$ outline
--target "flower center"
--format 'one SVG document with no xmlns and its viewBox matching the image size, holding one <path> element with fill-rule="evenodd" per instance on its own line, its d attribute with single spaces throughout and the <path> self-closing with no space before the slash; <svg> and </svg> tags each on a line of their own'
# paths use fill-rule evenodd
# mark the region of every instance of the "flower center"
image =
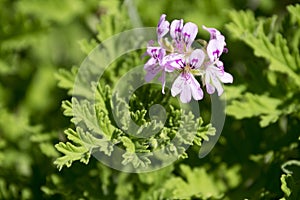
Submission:
<svg viewBox="0 0 300 200">
<path fill-rule="evenodd" d="M 192 70 L 191 66 L 187 63 L 188 64 L 185 64 L 183 68 L 183 73 L 185 73 L 183 74 L 190 73 L 191 69 Z"/>
</svg>

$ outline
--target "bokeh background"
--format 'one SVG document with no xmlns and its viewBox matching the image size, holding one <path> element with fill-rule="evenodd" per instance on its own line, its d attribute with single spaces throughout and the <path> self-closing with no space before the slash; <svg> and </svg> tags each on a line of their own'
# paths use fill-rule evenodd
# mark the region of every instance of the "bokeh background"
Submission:
<svg viewBox="0 0 300 200">
<path fill-rule="evenodd" d="M 300 114 L 299 101 L 300 97 L 298 80 L 300 69 L 299 49 L 300 31 L 299 5 L 294 11 L 287 10 L 287 5 L 297 5 L 297 0 L 156 0 L 149 1 L 139 0 L 111 1 L 107 0 L 0 0 L 0 199 L 281 199 L 300 199 L 299 159 Z M 114 34 L 131 27 L 155 27 L 162 12 L 167 14 L 168 20 L 182 18 L 186 21 L 192 21 L 200 27 L 204 25 L 217 28 L 225 35 L 229 53 L 222 56 L 227 71 L 234 75 L 234 85 L 226 87 L 229 107 L 224 129 L 219 141 L 211 153 L 203 159 L 199 159 L 196 152 L 189 150 L 189 158 L 181 160 L 169 167 L 151 174 L 128 174 L 109 169 L 91 157 L 88 164 L 74 162 L 70 168 L 63 168 L 60 172 L 53 163 L 61 155 L 53 146 L 61 141 L 66 142 L 65 129 L 72 126 L 69 118 L 64 116 L 61 107 L 62 101 L 71 98 L 66 89 L 73 86 L 72 77 L 67 72 L 80 65 L 91 47 Z M 203 31 L 199 31 L 198 37 L 209 39 L 208 35 Z M 284 43 L 276 37 L 277 33 L 286 39 Z M 103 29 L 106 27 L 114 27 L 112 32 Z M 288 50 L 278 48 L 286 45 Z M 261 22 L 262 30 L 257 28 Z M 265 44 L 270 51 L 260 44 Z"/>
</svg>

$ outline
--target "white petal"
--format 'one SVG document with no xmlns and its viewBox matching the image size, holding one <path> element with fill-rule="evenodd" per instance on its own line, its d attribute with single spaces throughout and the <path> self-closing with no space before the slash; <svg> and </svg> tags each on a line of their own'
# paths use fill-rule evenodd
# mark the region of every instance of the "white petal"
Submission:
<svg viewBox="0 0 300 200">
<path fill-rule="evenodd" d="M 206 70 L 205 77 L 204 82 L 205 80 L 205 85 L 209 84 L 210 82 L 211 76 L 211 72 L 209 70 L 209 66 Z"/>
<path fill-rule="evenodd" d="M 209 28 L 203 25 L 202 28 L 210 33 L 210 39 L 216 39 L 218 35 L 219 37 L 221 34 L 217 29 L 213 28 Z"/>
<path fill-rule="evenodd" d="M 223 88 L 220 81 L 219 80 L 216 76 L 212 76 L 211 78 L 212 82 L 216 89 L 218 93 L 218 96 L 222 95 L 223 91 Z"/>
<path fill-rule="evenodd" d="M 191 101 L 191 89 L 189 85 L 188 86 L 187 82 L 184 82 L 180 96 L 180 99 L 182 103 L 187 103 Z"/>
<path fill-rule="evenodd" d="M 149 46 L 147 48 L 147 54 L 152 57 L 155 55 L 157 55 L 159 50 L 161 49 L 161 47 L 157 47 Z"/>
<path fill-rule="evenodd" d="M 224 75 L 219 77 L 221 81 L 221 82 L 226 83 L 232 83 L 233 82 L 233 78 L 232 75 L 226 72 L 225 72 L 222 74 Z"/>
<path fill-rule="evenodd" d="M 182 69 L 184 66 L 184 56 L 183 54 L 179 54 L 175 53 L 177 54 L 171 54 L 167 56 L 165 56 L 164 61 L 164 65 L 166 66 L 166 70 L 167 72 L 171 72 L 175 70 L 176 69 Z"/>
<path fill-rule="evenodd" d="M 213 94 L 215 91 L 215 87 L 209 83 L 207 83 L 206 86 L 206 90 L 208 94 Z"/>
<path fill-rule="evenodd" d="M 153 58 L 151 58 L 145 63 L 144 68 L 146 70 L 153 67 L 155 64 L 156 66 L 157 60 Z"/>
<path fill-rule="evenodd" d="M 191 75 L 190 90 L 191 88 L 192 95 L 195 100 L 201 100 L 203 97 L 203 92 L 198 81 L 197 81 L 193 75 Z"/>
<path fill-rule="evenodd" d="M 213 61 L 216 59 L 214 58 L 220 57 L 221 53 L 222 54 L 224 47 L 224 40 L 223 42 L 215 39 L 211 40 L 210 40 L 207 46 L 207 53 L 211 61 Z"/>
<path fill-rule="evenodd" d="M 176 79 L 172 85 L 171 92 L 172 96 L 174 97 L 179 94 L 182 90 L 184 83 L 185 80 L 184 77 L 182 77 L 181 73 Z"/>
<path fill-rule="evenodd" d="M 176 20 L 178 19 L 174 20 L 173 20 L 170 26 L 170 34 L 172 38 L 176 40 L 177 39 L 179 38 L 179 34 L 180 36 L 182 31 L 183 26 L 183 22 L 182 18 L 181 20 Z"/>
<path fill-rule="evenodd" d="M 170 23 L 169 22 L 165 20 L 166 16 L 165 14 L 162 14 L 159 21 L 157 28 L 158 41 L 159 40 L 160 42 L 160 38 L 161 38 L 165 35 L 166 35 L 169 30 L 169 27 Z"/>
<path fill-rule="evenodd" d="M 203 50 L 199 49 L 195 49 L 197 50 L 194 50 L 191 54 L 189 58 L 189 61 L 190 65 L 194 66 L 196 70 L 198 68 L 202 65 L 202 64 L 205 58 L 205 52 L 204 54 Z"/>
<path fill-rule="evenodd" d="M 198 30 L 198 29 L 197 25 L 191 22 L 189 22 L 185 24 L 182 31 L 182 37 L 186 44 L 187 48 L 189 48 L 193 42 L 197 34 Z"/>
</svg>

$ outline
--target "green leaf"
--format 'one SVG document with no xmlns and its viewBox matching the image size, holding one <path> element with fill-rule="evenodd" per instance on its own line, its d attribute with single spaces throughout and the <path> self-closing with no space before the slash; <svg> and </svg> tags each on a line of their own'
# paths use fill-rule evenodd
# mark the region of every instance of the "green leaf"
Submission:
<svg viewBox="0 0 300 200">
<path fill-rule="evenodd" d="M 219 183 L 215 181 L 212 175 L 208 174 L 205 170 L 204 168 L 196 168 L 192 170 L 189 166 L 185 165 L 180 165 L 180 169 L 185 179 L 186 180 L 184 180 L 179 177 L 173 177 L 168 180 L 165 185 L 166 189 L 168 189 L 173 190 L 171 198 L 174 199 L 190 199 L 191 197 L 195 197 L 203 199 L 207 199 L 211 198 L 218 199 L 222 198 L 223 194 L 221 190 L 218 187 Z"/>
<path fill-rule="evenodd" d="M 145 168 L 151 164 L 151 162 L 149 158 L 145 155 L 144 154 L 140 155 L 135 153 L 127 152 L 126 152 L 122 155 L 123 159 L 122 164 L 125 165 L 129 164 L 130 162 L 134 167 L 135 168 L 140 168 L 138 167 Z"/>
<path fill-rule="evenodd" d="M 62 169 L 64 165 L 68 167 L 70 167 L 74 161 L 78 160 L 86 164 L 89 162 L 90 154 L 90 150 L 84 145 L 82 140 L 80 138 L 79 134 L 75 131 L 71 129 L 69 129 L 65 131 L 65 133 L 70 141 L 71 141 L 75 144 L 68 142 L 65 143 L 61 142 L 55 145 L 55 147 L 57 150 L 65 155 L 56 159 L 54 163 L 58 168 L 60 170 Z"/>
<path fill-rule="evenodd" d="M 287 44 L 287 40 L 278 32 L 275 33 L 274 41 L 273 42 L 264 31 L 264 27 L 269 21 L 264 19 L 256 20 L 254 16 L 253 12 L 247 11 L 230 11 L 230 17 L 233 22 L 230 23 L 226 26 L 229 31 L 233 37 L 243 41 L 253 49 L 256 56 L 265 58 L 269 63 L 269 69 L 273 71 L 279 72 L 288 75 L 297 86 L 300 86 L 300 77 L 297 72 L 300 68 L 299 64 L 300 56 L 298 52 L 292 52 L 289 48 Z"/>
<path fill-rule="evenodd" d="M 203 126 L 203 122 L 202 118 L 200 118 L 198 119 L 199 123 L 196 136 L 194 139 L 194 142 L 199 146 L 201 146 L 201 143 L 198 143 L 201 142 L 203 140 L 207 141 L 209 140 L 209 136 L 211 136 L 215 135 L 216 131 L 216 129 L 211 125 L 213 124 L 208 124 L 205 126 Z M 199 140 L 201 140 L 197 143 L 195 142 L 196 138 Z"/>
<path fill-rule="evenodd" d="M 120 140 L 126 149 L 126 151 L 128 151 L 130 153 L 134 153 L 135 151 L 135 146 L 134 144 L 128 137 L 124 136 L 120 138 Z"/>
<path fill-rule="evenodd" d="M 61 143 L 55 145 L 55 148 L 60 152 L 64 154 L 64 156 L 57 158 L 54 164 L 56 164 L 60 171 L 65 164 L 69 168 L 73 162 L 77 160 L 86 164 L 88 163 L 92 152 L 95 151 L 101 151 L 105 153 L 105 154 L 109 156 L 113 150 L 113 146 L 112 143 L 105 138 L 101 138 L 101 139 L 94 137 L 91 133 L 87 132 L 85 132 L 80 128 L 78 127 L 75 131 L 71 129 L 66 130 L 65 133 L 67 137 L 70 142 L 65 142 L 67 143 L 59 142 Z"/>
<path fill-rule="evenodd" d="M 62 101 L 62 107 L 64 111 L 63 113 L 64 115 L 69 117 L 73 117 L 73 112 L 72 103 L 70 101 L 66 100 L 64 101 Z"/>
<path fill-rule="evenodd" d="M 55 74 L 55 77 L 58 81 L 58 86 L 64 89 L 66 89 L 68 90 L 68 94 L 71 95 L 72 93 L 73 88 L 75 80 L 75 79 L 77 72 L 78 69 L 75 67 L 73 67 L 71 71 L 70 71 L 63 69 L 59 69 L 58 73 Z"/>
<path fill-rule="evenodd" d="M 275 122 L 278 120 L 278 116 L 282 113 L 276 108 L 280 105 L 281 101 L 275 98 L 270 97 L 266 95 L 258 95 L 250 93 L 247 93 L 237 100 L 233 100 L 230 105 L 226 106 L 226 111 L 228 114 L 233 116 L 238 119 L 248 118 L 258 116 L 261 118 L 260 125 L 263 127 Z"/>
<path fill-rule="evenodd" d="M 287 9 L 291 15 L 292 19 L 292 21 L 294 21 L 298 23 L 299 26 L 300 24 L 300 4 L 294 4 L 296 5 L 291 5 L 287 6 Z"/>
</svg>

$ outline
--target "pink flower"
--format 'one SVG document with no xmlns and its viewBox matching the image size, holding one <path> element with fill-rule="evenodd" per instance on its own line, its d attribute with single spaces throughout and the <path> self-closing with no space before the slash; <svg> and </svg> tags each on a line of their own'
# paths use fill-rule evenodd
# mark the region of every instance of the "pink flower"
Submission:
<svg viewBox="0 0 300 200">
<path fill-rule="evenodd" d="M 217 89 L 218 96 L 222 95 L 223 91 L 224 91 L 221 83 L 232 83 L 233 79 L 232 75 L 224 71 L 223 61 L 222 63 L 219 59 L 223 52 L 228 50 L 224 47 L 226 46 L 225 38 L 217 29 L 204 27 L 203 25 L 203 29 L 208 31 L 210 34 L 210 40 L 206 48 L 207 54 L 209 58 L 210 61 L 205 64 L 205 72 L 203 76 L 203 81 L 207 91 L 209 94 L 213 94 Z"/>
<path fill-rule="evenodd" d="M 194 49 L 192 46 L 198 32 L 198 28 L 196 24 L 189 22 L 184 24 L 183 19 L 176 19 L 171 22 L 171 25 L 166 19 L 166 15 L 162 14 L 158 23 L 156 31 L 157 33 L 158 47 L 153 46 L 154 41 L 149 42 L 146 54 L 150 56 L 150 58 L 144 66 L 146 72 L 145 81 L 150 82 L 157 74 L 161 74 L 158 80 L 160 80 L 162 84 L 162 93 L 165 94 L 164 89 L 166 80 L 166 76 L 170 73 L 176 72 L 180 73 L 172 85 L 171 92 L 172 96 L 180 95 L 180 100 L 184 103 L 190 102 L 192 98 L 196 100 L 201 100 L 203 97 L 203 92 L 200 85 L 194 76 L 199 76 L 208 93 L 213 94 L 217 89 L 217 94 L 220 96 L 223 92 L 222 83 L 233 83 L 233 76 L 224 71 L 223 62 L 219 60 L 223 52 L 227 52 L 225 38 L 216 28 L 209 28 L 202 26 L 204 30 L 208 31 L 210 34 L 210 39 L 207 45 L 198 49 Z M 170 32 L 171 41 L 164 37 Z"/>
<path fill-rule="evenodd" d="M 201 50 L 197 49 L 192 52 L 190 56 L 185 59 L 185 58 L 180 55 L 178 55 L 178 59 L 175 59 L 175 60 L 168 63 L 168 65 L 167 70 L 172 71 L 176 69 L 181 71 L 180 75 L 177 77 L 172 86 L 171 91 L 172 96 L 176 96 L 176 95 L 180 94 L 180 99 L 183 103 L 187 103 L 190 102 L 192 97 L 196 100 L 201 100 L 203 97 L 203 92 L 198 82 L 195 78 L 193 74 L 193 72 L 200 68 L 200 67 L 203 62 L 205 57 L 205 53 Z"/>
</svg>

